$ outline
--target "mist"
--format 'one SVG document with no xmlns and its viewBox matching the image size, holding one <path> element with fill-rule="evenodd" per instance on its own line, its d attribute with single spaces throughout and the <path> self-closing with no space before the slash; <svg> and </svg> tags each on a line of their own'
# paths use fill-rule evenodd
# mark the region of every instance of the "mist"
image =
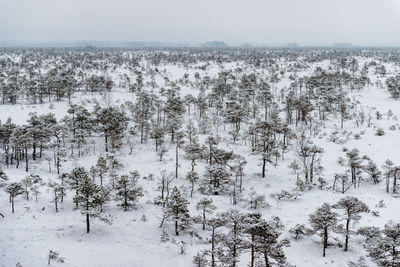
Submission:
<svg viewBox="0 0 400 267">
<path fill-rule="evenodd" d="M 400 45 L 400 1 L 394 0 L 255 0 L 242 1 L 236 0 L 203 1 L 181 0 L 149 0 L 143 1 L 107 0 L 0 0 L 0 41 L 70 41 L 89 40 L 112 41 L 149 41 L 172 42 L 202 42 L 210 40 L 221 40 L 229 43 L 280 44 L 295 42 L 302 44 L 327 44 L 337 42 L 348 42 L 360 45 Z"/>
</svg>

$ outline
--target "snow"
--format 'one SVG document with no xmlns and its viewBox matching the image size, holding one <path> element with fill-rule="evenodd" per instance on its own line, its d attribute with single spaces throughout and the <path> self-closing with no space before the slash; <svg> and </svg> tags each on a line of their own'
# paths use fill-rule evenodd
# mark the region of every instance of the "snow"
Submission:
<svg viewBox="0 0 400 267">
<path fill-rule="evenodd" d="M 160 242 L 160 235 L 162 230 L 159 226 L 162 212 L 160 207 L 151 203 L 159 193 L 157 189 L 157 177 L 161 170 L 175 171 L 174 144 L 169 144 L 169 151 L 161 163 L 156 155 L 153 140 L 146 143 L 135 142 L 133 154 L 129 155 L 128 147 L 124 147 L 121 159 L 125 167 L 122 173 L 127 173 L 132 170 L 138 170 L 143 177 L 151 173 L 156 177 L 152 180 L 141 179 L 139 183 L 143 186 L 145 196 L 140 199 L 139 209 L 123 212 L 114 200 L 108 204 L 105 213 L 113 220 L 111 225 L 92 219 L 92 230 L 90 234 L 85 233 L 85 218 L 73 208 L 71 192 L 60 206 L 60 212 L 55 212 L 51 192 L 44 186 L 38 201 L 27 201 L 21 196 L 16 198 L 16 214 L 11 214 L 6 192 L 0 191 L 0 208 L 5 217 L 0 219 L 0 266 L 14 266 L 18 262 L 27 267 L 45 266 L 47 262 L 47 254 L 50 249 L 59 252 L 65 259 L 65 264 L 54 263 L 50 266 L 155 266 L 192 266 L 193 256 L 202 249 L 209 248 L 209 244 L 185 234 L 174 238 L 187 242 L 185 254 L 180 254 L 180 248 L 173 244 Z M 368 88 L 352 93 L 366 111 L 373 106 L 383 114 L 383 120 L 373 118 L 371 127 L 367 127 L 366 122 L 358 128 L 352 120 L 345 121 L 344 130 L 340 130 L 340 118 L 331 118 L 314 141 L 325 150 L 322 160 L 324 178 L 331 187 L 335 173 L 345 171 L 336 163 L 339 156 L 344 156 L 343 147 L 360 149 L 361 155 L 366 154 L 374 160 L 380 168 L 388 157 L 397 162 L 400 149 L 400 132 L 398 126 L 399 122 L 392 118 L 396 116 L 400 118 L 400 102 L 391 99 L 385 89 L 379 89 L 372 83 Z M 292 152 L 286 153 L 284 161 L 280 160 L 277 168 L 267 167 L 267 178 L 260 178 L 261 170 L 259 156 L 252 155 L 249 147 L 242 144 L 233 144 L 227 134 L 230 126 L 226 125 L 225 133 L 222 126 L 219 133 L 224 139 L 220 147 L 245 156 L 248 163 L 245 167 L 244 188 L 244 197 L 248 194 L 252 186 L 256 192 L 265 195 L 271 207 L 258 210 L 264 217 L 279 216 L 285 226 L 282 237 L 289 237 L 288 230 L 299 223 L 308 225 L 308 216 L 324 202 L 333 203 L 339 200 L 344 195 L 330 190 L 317 190 L 303 192 L 296 200 L 278 202 L 270 196 L 283 190 L 291 191 L 295 187 L 296 177 L 288 167 L 294 156 Z M 344 267 L 349 260 L 356 261 L 360 255 L 365 255 L 362 238 L 354 235 L 350 237 L 349 251 L 344 253 L 343 248 L 329 247 L 325 258 L 322 257 L 322 248 L 319 237 L 291 240 L 291 247 L 285 249 L 288 262 L 299 267 L 318 266 Z M 371 225 L 382 227 L 390 220 L 400 222 L 399 201 L 385 192 L 384 182 L 378 185 L 364 184 L 356 189 L 350 189 L 345 196 L 355 196 L 366 203 L 372 210 L 379 210 L 380 218 L 370 214 L 363 214 L 361 220 L 354 228 Z M 68 102 L 52 102 L 52 109 L 49 104 L 30 104 L 0 105 L 0 119 L 3 123 L 10 116 L 14 123 L 21 124 L 26 122 L 29 112 L 43 113 L 54 112 L 58 121 L 64 117 L 68 108 Z M 204 71 L 196 69 L 192 66 L 187 69 L 180 65 L 165 65 L 166 75 L 172 80 L 177 80 L 183 77 L 184 73 L 189 73 L 189 77 L 194 83 L 194 73 L 199 72 L 201 76 L 208 75 L 214 77 L 222 68 L 215 65 Z M 75 166 L 91 167 L 103 151 L 103 138 L 95 137 L 96 155 L 90 148 L 82 158 L 69 158 L 62 171 L 69 171 Z M 190 166 L 190 162 L 184 158 L 182 149 L 180 155 L 180 174 L 174 185 L 182 188 L 187 196 L 190 191 L 189 184 L 184 177 Z M 237 206 L 231 206 L 229 196 L 207 196 L 212 198 L 219 212 L 232 208 L 247 212 L 251 212 L 240 202 Z M 330 133 L 335 130 L 339 131 L 339 137 L 345 131 L 355 133 L 365 132 L 360 140 L 355 140 L 352 134 L 346 144 L 336 144 L 328 140 Z M 56 178 L 56 172 L 48 173 L 48 162 L 44 161 L 31 163 L 33 173 L 39 174 L 45 181 Z M 132 94 L 121 88 L 114 88 L 110 94 L 110 99 L 113 104 L 122 104 L 125 100 L 134 99 Z M 27 176 L 22 165 L 18 170 L 13 166 L 5 170 L 12 181 L 18 181 Z M 72 97 L 73 103 L 96 99 L 101 103 L 105 103 L 103 96 L 77 93 Z M 190 205 L 190 215 L 198 215 L 194 205 L 204 196 L 196 191 Z M 199 91 L 189 86 L 183 86 L 181 91 L 182 95 L 190 94 L 197 95 Z M 287 76 L 275 86 L 279 89 L 288 87 L 290 82 Z M 376 128 L 383 128 L 386 134 L 382 137 L 375 135 Z M 195 227 L 203 237 L 209 237 L 209 232 L 202 232 L 200 224 Z M 167 232 L 173 237 L 173 225 L 166 223 Z M 246 252 L 238 266 L 247 266 Z M 387 208 L 375 208 L 382 198 Z M 233 69 L 237 67 L 234 63 L 224 65 L 224 69 Z M 310 74 L 317 64 L 310 69 L 297 74 L 302 75 Z M 201 173 L 205 165 L 200 161 L 196 169 Z M 155 81 L 161 85 L 165 82 L 159 74 Z M 390 108 L 394 114 L 390 119 L 385 115 Z M 115 80 L 118 76 L 118 71 L 108 74 Z M 396 131 L 389 130 L 390 125 L 397 125 Z M 140 219 L 144 215 L 148 219 L 144 222 Z M 345 238 L 341 235 L 333 235 L 341 239 Z M 317 63 L 323 67 L 327 62 Z M 203 141 L 205 136 L 199 136 Z M 375 75 L 369 74 L 375 79 Z"/>
</svg>

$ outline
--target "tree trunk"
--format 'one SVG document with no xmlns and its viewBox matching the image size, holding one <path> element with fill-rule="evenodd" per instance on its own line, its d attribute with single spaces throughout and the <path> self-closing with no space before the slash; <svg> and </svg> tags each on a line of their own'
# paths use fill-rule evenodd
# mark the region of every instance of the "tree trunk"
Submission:
<svg viewBox="0 0 400 267">
<path fill-rule="evenodd" d="M 202 227 L 203 225 L 203 230 L 205 230 L 206 219 L 205 210 L 204 208 L 203 211 L 203 222 Z"/>
<path fill-rule="evenodd" d="M 86 225 L 87 233 L 91 232 L 90 231 L 90 220 L 89 216 L 90 218 L 89 214 L 86 214 Z"/>
<path fill-rule="evenodd" d="M 266 267 L 270 267 L 271 266 L 269 262 L 268 256 L 266 252 L 264 252 L 265 265 Z"/>
<path fill-rule="evenodd" d="M 211 266 L 214 267 L 216 266 L 215 261 L 215 250 L 214 252 L 215 248 L 215 229 L 213 229 L 212 232 L 212 242 L 211 257 Z"/>
<path fill-rule="evenodd" d="M 349 233 L 349 228 L 350 220 L 349 217 L 346 221 L 346 233 L 345 242 L 345 246 L 344 251 L 348 251 L 348 247 Z"/>
<path fill-rule="evenodd" d="M 126 183 L 124 186 L 124 211 L 127 211 L 128 205 L 127 196 L 127 192 Z"/>
<path fill-rule="evenodd" d="M 386 178 L 386 192 L 389 193 L 390 189 L 390 178 L 389 174 Z"/>
<path fill-rule="evenodd" d="M 176 169 L 175 178 L 178 178 L 178 165 L 179 167 L 178 158 L 178 154 L 179 140 L 177 140 L 176 149 L 176 167 L 175 165 Z"/>
<path fill-rule="evenodd" d="M 33 145 L 32 158 L 34 160 L 36 160 L 36 144 L 34 143 Z"/>
<path fill-rule="evenodd" d="M 14 213 L 14 196 L 11 196 L 11 201 L 12 209 L 12 213 Z"/>
<path fill-rule="evenodd" d="M 108 152 L 108 136 L 106 131 L 105 134 L 105 151 Z"/>
<path fill-rule="evenodd" d="M 265 178 L 265 174 L 266 160 L 267 159 L 263 158 L 262 169 L 262 178 Z"/>
<path fill-rule="evenodd" d="M 58 201 L 57 194 L 55 190 L 55 196 L 54 200 L 55 204 L 55 209 L 57 213 L 58 211 L 58 202 L 57 204 Z"/>
<path fill-rule="evenodd" d="M 326 255 L 326 251 L 328 239 L 328 229 L 326 228 L 324 228 L 323 239 L 323 257 L 327 256 Z"/>
<path fill-rule="evenodd" d="M 27 173 L 29 169 L 28 166 L 28 156 L 27 152 L 28 152 L 27 146 L 25 146 L 25 157 L 26 167 L 26 171 Z"/>
<path fill-rule="evenodd" d="M 60 173 L 60 163 L 59 152 L 57 152 L 57 156 L 56 159 L 57 163 L 56 161 L 57 171 L 58 176 Z"/>
<path fill-rule="evenodd" d="M 251 241 L 252 239 L 251 248 L 251 262 L 250 267 L 254 267 L 255 253 L 254 247 L 253 243 L 255 239 L 255 235 L 253 231 L 251 234 Z"/>
</svg>

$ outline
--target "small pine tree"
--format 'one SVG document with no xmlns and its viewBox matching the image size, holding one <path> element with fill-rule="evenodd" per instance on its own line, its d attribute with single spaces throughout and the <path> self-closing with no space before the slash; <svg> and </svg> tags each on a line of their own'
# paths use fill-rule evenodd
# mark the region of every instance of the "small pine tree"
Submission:
<svg viewBox="0 0 400 267">
<path fill-rule="evenodd" d="M 206 257 L 207 256 L 207 252 L 197 252 L 193 259 L 193 263 L 194 263 L 196 267 L 207 267 L 209 266 L 209 262 Z"/>
<path fill-rule="evenodd" d="M 7 181 L 8 181 L 8 177 L 1 167 L 0 165 L 0 188 L 4 187 L 5 186 Z"/>
<path fill-rule="evenodd" d="M 116 200 L 123 202 L 119 205 L 124 208 L 124 211 L 128 211 L 130 207 L 134 206 L 135 202 L 137 201 L 139 197 L 143 196 L 143 192 L 142 187 L 138 185 L 138 180 L 140 176 L 138 172 L 134 171 L 127 175 L 122 175 L 117 178 L 115 187 L 116 193 Z"/>
<path fill-rule="evenodd" d="M 347 172 L 344 173 L 336 173 L 334 177 L 334 180 L 333 189 L 336 190 L 336 183 L 340 183 L 341 187 L 340 190 L 343 195 L 352 185 L 352 184 L 350 181 L 349 176 Z"/>
<path fill-rule="evenodd" d="M 8 181 L 8 177 L 1 167 L 0 165 L 0 188 L 2 188 L 6 186 L 6 182 Z M 4 216 L 0 211 L 0 216 L 4 217 Z"/>
<path fill-rule="evenodd" d="M 199 180 L 199 178 L 198 174 L 194 171 L 189 171 L 186 176 L 186 178 L 191 184 L 191 190 L 190 197 L 194 196 L 193 195 L 194 187 L 195 183 Z"/>
<path fill-rule="evenodd" d="M 261 216 L 261 214 L 257 213 L 251 213 L 246 215 L 244 220 L 245 234 L 251 235 L 250 236 L 250 241 L 247 241 L 251 251 L 251 254 L 250 267 L 254 267 L 256 257 L 255 256 L 255 237 L 256 231 L 262 221 Z"/>
<path fill-rule="evenodd" d="M 249 194 L 249 197 L 248 202 L 251 209 L 265 208 L 269 208 L 271 206 L 266 202 L 265 195 L 263 194 L 257 194 L 252 187 L 251 190 Z"/>
<path fill-rule="evenodd" d="M 206 222 L 206 214 L 209 213 L 213 213 L 213 212 L 216 208 L 217 207 L 213 205 L 213 200 L 211 199 L 203 198 L 197 203 L 196 208 L 197 210 L 201 210 L 202 212 L 202 224 L 203 230 L 205 230 Z"/>
<path fill-rule="evenodd" d="M 37 185 L 42 183 L 42 179 L 37 175 L 31 174 L 30 175 L 23 179 L 22 180 L 21 182 L 23 187 L 24 187 L 25 199 L 29 201 L 29 192 L 37 186 Z"/>
<path fill-rule="evenodd" d="M 400 97 L 400 75 L 395 75 L 397 76 L 394 76 L 387 78 L 385 82 L 387 86 L 387 89 L 391 95 L 393 99 L 399 99 Z"/>
<path fill-rule="evenodd" d="M 190 218 L 189 214 L 188 207 L 189 202 L 182 196 L 178 188 L 174 186 L 174 188 L 167 200 L 167 203 L 165 211 L 165 217 L 169 220 L 173 221 L 175 225 L 175 233 L 178 237 L 180 231 L 187 229 L 190 224 Z"/>
<path fill-rule="evenodd" d="M 169 235 L 165 230 L 166 229 L 163 229 L 161 234 L 160 241 L 164 243 L 165 242 L 166 242 L 170 240 Z"/>
<path fill-rule="evenodd" d="M 90 218 L 98 218 L 105 221 L 107 220 L 101 216 L 102 207 L 108 200 L 108 193 L 105 188 L 102 187 L 95 184 L 92 179 L 90 179 L 88 174 L 85 169 L 82 168 L 80 179 L 78 182 L 78 186 L 76 187 L 77 193 L 74 197 L 74 201 L 81 210 L 81 213 L 86 216 L 86 230 L 88 234 L 90 231 Z"/>
<path fill-rule="evenodd" d="M 14 204 L 15 198 L 16 196 L 24 194 L 25 190 L 24 189 L 20 183 L 18 183 L 12 182 L 14 183 L 10 183 L 5 189 L 8 194 L 9 192 L 10 201 L 11 203 L 12 213 L 14 213 Z"/>
<path fill-rule="evenodd" d="M 227 221 L 227 219 L 224 214 L 220 213 L 214 218 L 208 219 L 207 221 L 207 225 L 210 229 L 211 233 L 211 250 L 209 250 L 211 255 L 211 266 L 214 267 L 216 266 L 216 257 L 218 254 L 217 243 L 218 245 L 218 239 L 219 233 L 216 231 L 220 228 L 226 225 Z"/>
<path fill-rule="evenodd" d="M 77 196 L 80 185 L 84 180 L 88 179 L 88 174 L 84 168 L 82 167 L 75 167 L 68 176 L 67 182 L 69 187 L 71 190 L 75 190 L 75 196 Z M 76 205 L 76 207 L 78 207 L 78 203 L 74 201 L 74 202 Z"/>
<path fill-rule="evenodd" d="M 377 166 L 372 160 L 368 160 L 368 164 L 367 165 L 363 167 L 364 171 L 369 175 L 374 184 L 378 184 L 379 182 L 380 177 L 381 179 L 382 174 L 378 167 Z"/>
<path fill-rule="evenodd" d="M 217 195 L 219 195 L 228 191 L 228 186 L 232 184 L 231 175 L 231 174 L 224 165 L 220 164 L 214 164 L 210 166 L 207 166 L 207 169 L 205 177 L 199 190 L 203 193 L 207 193 Z"/>
<path fill-rule="evenodd" d="M 293 235 L 293 237 L 295 240 L 299 239 L 303 236 L 306 236 L 310 234 L 310 230 L 312 231 L 311 229 L 307 229 L 304 224 L 296 224 L 296 226 L 290 229 L 289 232 L 289 233 Z"/>
<path fill-rule="evenodd" d="M 400 252 L 399 254 L 400 246 L 400 223 L 395 223 L 392 221 L 386 224 L 384 229 L 380 238 L 374 239 L 367 243 L 366 247 L 368 252 L 368 256 L 372 258 L 375 261 L 381 266 L 395 267 L 400 265 Z"/>
<path fill-rule="evenodd" d="M 325 251 L 328 245 L 328 231 L 335 227 L 337 223 L 337 215 L 336 213 L 332 211 L 332 207 L 328 203 L 324 203 L 321 207 L 317 209 L 314 213 L 309 216 L 310 218 L 310 223 L 313 229 L 317 232 L 321 232 L 321 235 L 323 239 L 323 256 L 324 258 L 326 254 Z"/>
<path fill-rule="evenodd" d="M 219 244 L 219 252 L 220 252 L 218 256 L 220 261 L 229 266 L 236 266 L 239 261 L 239 257 L 242 252 L 247 246 L 245 238 L 245 225 L 246 215 L 237 210 L 231 209 L 221 215 L 226 219 L 226 227 L 230 230 L 225 233 L 219 233 L 217 236 L 217 240 Z"/>
<path fill-rule="evenodd" d="M 381 238 L 381 229 L 380 231 L 379 227 L 373 226 L 367 226 L 365 227 L 361 227 L 356 231 L 357 235 L 361 235 L 365 237 L 365 242 L 368 243 L 374 242 L 379 238 Z"/>
<path fill-rule="evenodd" d="M 103 186 L 103 181 L 105 177 L 105 174 L 108 172 L 109 168 L 107 161 L 103 156 L 99 156 L 98 160 L 97 161 L 96 166 L 93 167 L 93 174 L 94 174 L 99 177 L 100 181 L 100 185 Z"/>
<path fill-rule="evenodd" d="M 390 180 L 393 174 L 393 167 L 394 163 L 389 159 L 388 159 L 384 162 L 386 163 L 382 166 L 385 171 L 384 171 L 383 175 L 385 176 L 386 180 L 386 192 L 389 193 L 390 187 Z"/>
<path fill-rule="evenodd" d="M 333 206 L 335 208 L 340 209 L 344 209 L 344 215 L 346 222 L 346 229 L 345 246 L 344 250 L 347 251 L 348 249 L 348 244 L 350 233 L 350 222 L 353 221 L 358 221 L 361 217 L 358 215 L 363 212 L 369 212 L 369 208 L 366 204 L 355 197 L 347 197 L 340 199 L 338 203 Z"/>
<path fill-rule="evenodd" d="M 354 186 L 356 189 L 357 179 L 360 178 L 362 167 L 361 163 L 364 159 L 360 156 L 360 153 L 358 149 L 353 149 L 350 151 L 346 152 L 347 161 L 344 159 L 340 157 L 338 160 L 338 164 L 342 166 L 346 166 L 347 165 L 351 174 L 351 182 Z"/>
<path fill-rule="evenodd" d="M 271 224 L 269 222 L 263 221 L 255 228 L 255 238 L 254 242 L 255 250 L 259 253 L 263 255 L 265 263 L 265 266 L 271 266 L 271 260 L 274 260 L 278 265 L 282 265 L 286 263 L 286 258 L 282 247 L 286 247 L 290 246 L 290 242 L 286 239 L 280 240 L 279 239 L 280 234 L 276 228 Z"/>
<path fill-rule="evenodd" d="M 50 249 L 48 256 L 48 265 L 52 264 L 51 263 L 51 260 L 56 260 L 58 262 L 63 263 L 65 261 L 64 257 L 60 257 L 58 252 L 51 250 Z"/>
<path fill-rule="evenodd" d="M 53 190 L 54 196 L 55 211 L 58 212 L 58 204 L 60 200 L 64 195 L 65 197 L 64 189 L 63 185 L 59 184 L 60 183 L 50 181 L 48 184 L 48 188 L 49 187 Z"/>
</svg>

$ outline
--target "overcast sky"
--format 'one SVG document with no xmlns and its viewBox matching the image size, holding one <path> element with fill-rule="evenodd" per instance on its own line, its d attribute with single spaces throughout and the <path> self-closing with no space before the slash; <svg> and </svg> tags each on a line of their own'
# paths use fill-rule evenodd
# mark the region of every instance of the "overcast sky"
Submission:
<svg viewBox="0 0 400 267">
<path fill-rule="evenodd" d="M 211 40 L 221 40 L 231 43 L 248 42 L 258 44 L 281 44 L 291 42 L 302 44 L 344 42 L 350 42 L 356 44 L 365 44 L 400 45 L 400 0 L 139 0 L 0 0 L 0 41 L 70 41 L 83 40 L 126 41 L 201 42 Z"/>
</svg>

